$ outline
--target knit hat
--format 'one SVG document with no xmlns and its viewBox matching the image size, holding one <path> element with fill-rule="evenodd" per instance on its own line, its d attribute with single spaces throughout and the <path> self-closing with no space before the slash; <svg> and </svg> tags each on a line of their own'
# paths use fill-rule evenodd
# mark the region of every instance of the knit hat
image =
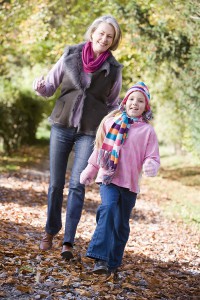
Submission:
<svg viewBox="0 0 200 300">
<path fill-rule="evenodd" d="M 150 111 L 150 103 L 149 105 L 150 99 L 150 94 L 148 88 L 145 84 L 146 83 L 139 81 L 141 82 L 138 82 L 130 88 L 128 90 L 121 104 L 124 105 L 126 102 L 130 94 L 135 91 L 139 91 L 145 96 L 146 104 L 146 110 L 149 111 Z"/>
</svg>

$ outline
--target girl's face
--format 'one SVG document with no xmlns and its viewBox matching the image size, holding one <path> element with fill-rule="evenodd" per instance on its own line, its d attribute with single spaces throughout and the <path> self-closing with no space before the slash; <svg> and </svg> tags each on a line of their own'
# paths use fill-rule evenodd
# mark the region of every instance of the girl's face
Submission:
<svg viewBox="0 0 200 300">
<path fill-rule="evenodd" d="M 93 32 L 92 37 L 92 46 L 94 53 L 96 59 L 102 52 L 103 52 L 109 49 L 111 46 L 112 45 L 115 33 L 114 27 L 107 23 L 104 22 L 100 23 L 96 30 Z"/>
<path fill-rule="evenodd" d="M 144 111 L 145 111 L 146 103 L 145 96 L 139 91 L 134 91 L 129 95 L 127 100 L 125 104 L 125 106 L 126 112 L 129 117 L 137 117 L 141 116 Z"/>
</svg>

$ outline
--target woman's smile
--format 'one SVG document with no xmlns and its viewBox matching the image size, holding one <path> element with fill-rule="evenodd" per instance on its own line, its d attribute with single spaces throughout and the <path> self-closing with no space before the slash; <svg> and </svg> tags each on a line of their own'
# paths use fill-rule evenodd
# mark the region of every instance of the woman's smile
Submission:
<svg viewBox="0 0 200 300">
<path fill-rule="evenodd" d="M 103 22 L 101 23 L 100 23 L 96 30 L 93 32 L 92 37 L 92 46 L 95 58 L 96 58 L 103 52 L 107 51 L 111 46 L 113 42 L 114 36 L 114 30 L 113 26 L 107 23 Z"/>
</svg>

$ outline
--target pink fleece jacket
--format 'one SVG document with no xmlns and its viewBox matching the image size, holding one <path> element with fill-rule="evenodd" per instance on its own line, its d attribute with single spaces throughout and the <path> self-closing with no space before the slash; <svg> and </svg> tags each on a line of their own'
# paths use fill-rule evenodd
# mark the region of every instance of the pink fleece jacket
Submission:
<svg viewBox="0 0 200 300">
<path fill-rule="evenodd" d="M 141 175 L 143 165 L 147 159 L 153 161 L 157 174 L 160 164 L 159 148 L 156 134 L 153 128 L 150 124 L 143 122 L 137 122 L 132 124 L 130 128 L 128 133 L 128 137 L 125 141 L 121 148 L 119 161 L 117 167 L 112 183 L 122 187 L 128 188 L 131 192 L 139 193 L 139 182 Z M 98 150 L 95 148 L 88 161 L 88 167 L 86 168 L 89 173 L 91 173 L 87 175 L 93 178 L 97 175 L 95 182 L 100 183 L 102 180 L 102 176 L 107 173 L 107 170 L 98 167 L 97 162 Z M 114 119 L 113 117 L 104 122 L 104 129 L 107 134 L 108 131 L 113 123 Z"/>
</svg>

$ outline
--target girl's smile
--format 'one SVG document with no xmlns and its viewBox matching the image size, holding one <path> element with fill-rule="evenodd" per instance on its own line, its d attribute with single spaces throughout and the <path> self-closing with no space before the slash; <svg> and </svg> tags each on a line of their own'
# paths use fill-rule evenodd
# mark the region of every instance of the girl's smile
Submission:
<svg viewBox="0 0 200 300">
<path fill-rule="evenodd" d="M 129 117 L 138 117 L 142 115 L 142 114 L 145 110 L 146 104 L 146 100 L 144 94 L 139 91 L 134 91 L 129 95 L 127 100 L 125 104 L 125 106 L 126 112 Z"/>
</svg>

